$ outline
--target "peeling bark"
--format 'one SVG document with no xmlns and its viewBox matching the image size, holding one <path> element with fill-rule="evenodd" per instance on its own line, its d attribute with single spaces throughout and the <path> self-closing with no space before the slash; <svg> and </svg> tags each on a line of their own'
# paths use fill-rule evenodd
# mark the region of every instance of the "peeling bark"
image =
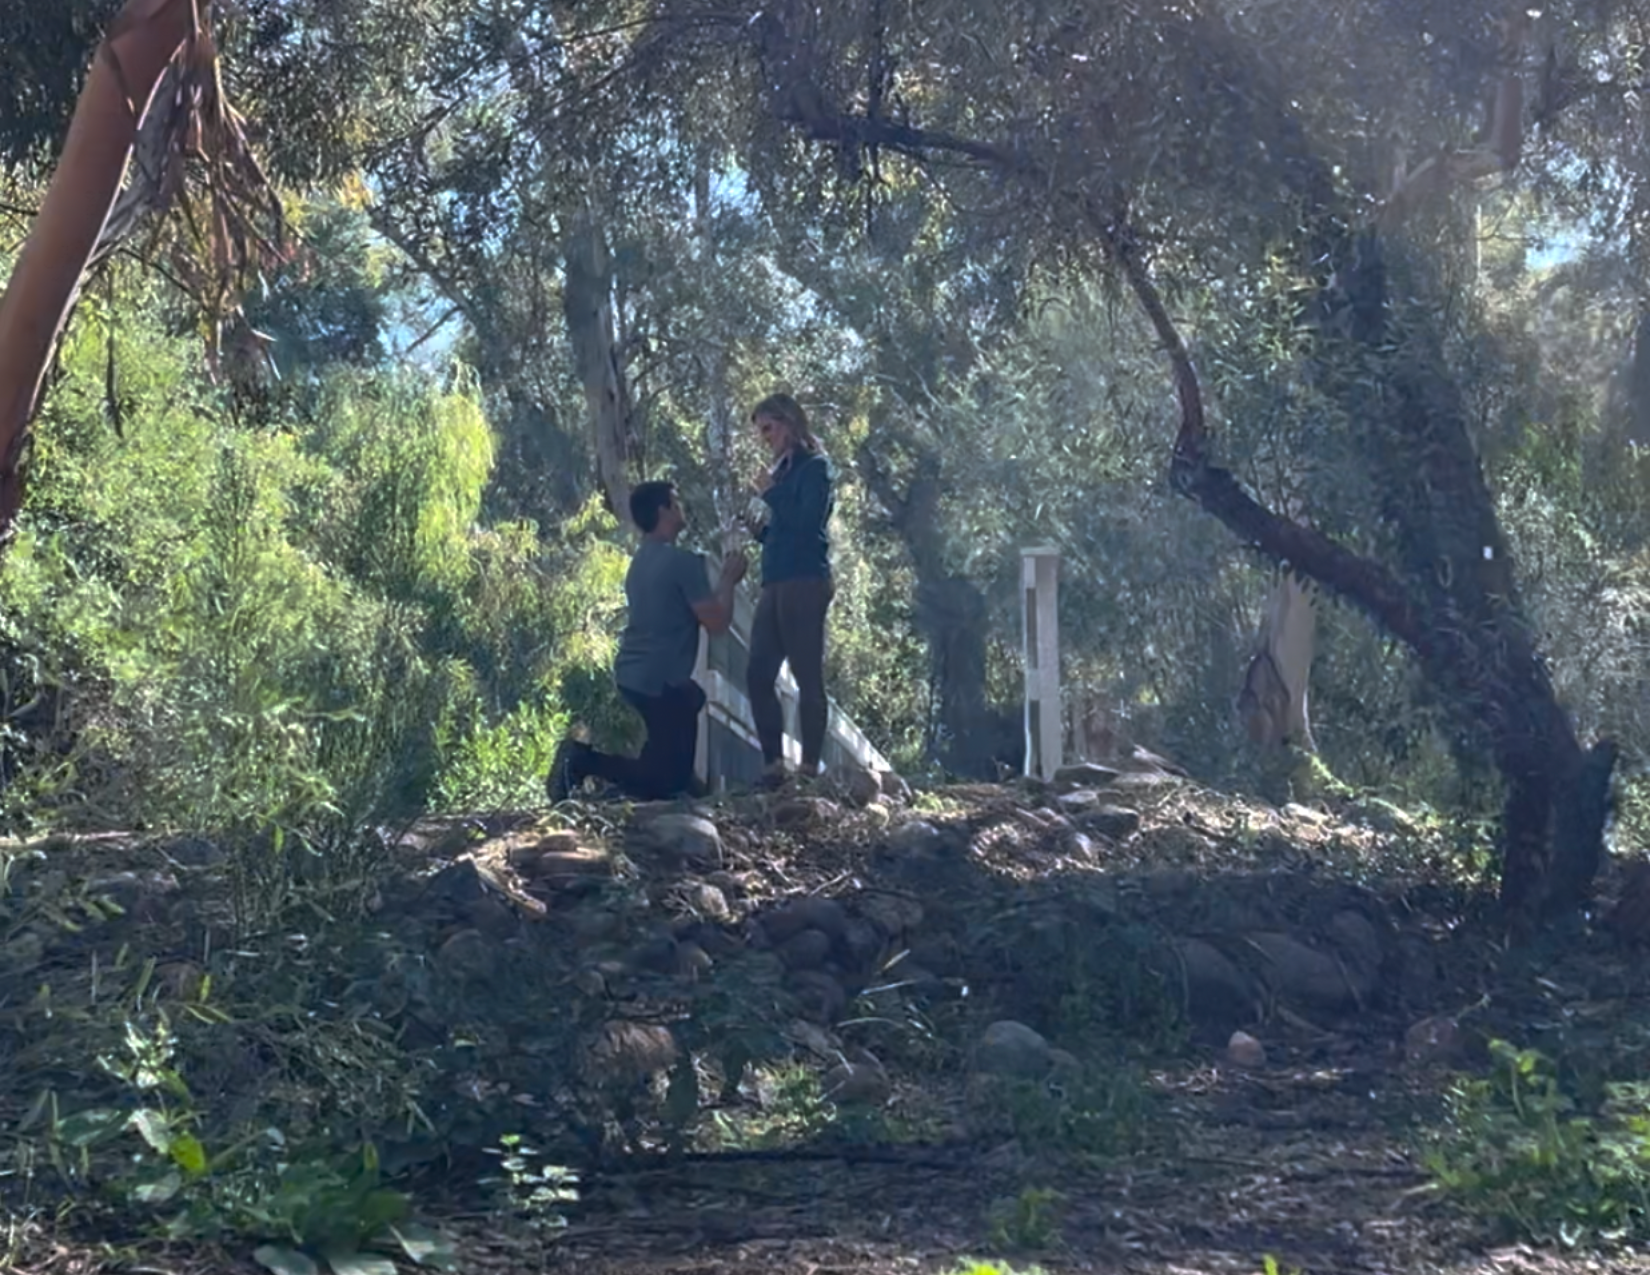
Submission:
<svg viewBox="0 0 1650 1275">
<path fill-rule="evenodd" d="M 611 299 L 611 273 L 605 239 L 593 216 L 586 216 L 570 235 L 565 250 L 564 313 L 577 371 L 584 391 L 594 436 L 598 476 L 612 511 L 623 527 L 629 527 L 630 455 L 634 424 L 634 411 L 628 384 L 618 354 Z"/>
<path fill-rule="evenodd" d="M 9 536 L 23 500 L 22 462 L 29 426 L 37 409 L 44 376 L 117 197 L 141 127 L 168 65 L 193 33 L 194 9 L 190 0 L 130 0 L 114 20 L 98 52 L 77 106 L 61 157 L 40 210 L 0 302 L 0 544 Z"/>
</svg>

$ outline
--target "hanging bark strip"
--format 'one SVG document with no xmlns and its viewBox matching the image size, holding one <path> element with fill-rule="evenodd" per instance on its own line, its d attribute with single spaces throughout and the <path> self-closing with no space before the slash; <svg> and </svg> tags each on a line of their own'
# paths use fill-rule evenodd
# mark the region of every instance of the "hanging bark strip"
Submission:
<svg viewBox="0 0 1650 1275">
<path fill-rule="evenodd" d="M 86 268 L 117 196 L 145 114 L 168 65 L 196 29 L 192 0 L 130 0 L 115 19 L 99 50 L 76 108 L 61 159 L 0 303 L 0 544 L 9 537 L 23 499 L 21 467 L 28 428 L 37 407 L 42 382 Z"/>
</svg>

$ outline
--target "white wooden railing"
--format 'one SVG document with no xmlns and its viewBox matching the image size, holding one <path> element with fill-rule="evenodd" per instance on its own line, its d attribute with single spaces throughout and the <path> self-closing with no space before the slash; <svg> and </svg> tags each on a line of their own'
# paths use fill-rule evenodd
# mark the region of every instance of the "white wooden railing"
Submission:
<svg viewBox="0 0 1650 1275">
<path fill-rule="evenodd" d="M 712 636 L 702 632 L 695 678 L 706 692 L 707 704 L 700 717 L 696 769 L 698 778 L 713 790 L 722 790 L 730 783 L 753 781 L 762 769 L 762 758 L 745 689 L 745 665 L 756 604 L 756 591 L 743 583 L 735 591 L 733 620 L 728 633 Z M 828 768 L 854 765 L 879 773 L 893 768 L 838 705 L 830 703 L 824 759 Z M 801 748 L 798 733 L 799 689 L 787 663 L 776 682 L 786 725 L 783 743 L 786 760 L 794 767 L 801 763 Z M 712 581 L 720 574 L 720 560 L 713 554 L 705 555 Z"/>
</svg>

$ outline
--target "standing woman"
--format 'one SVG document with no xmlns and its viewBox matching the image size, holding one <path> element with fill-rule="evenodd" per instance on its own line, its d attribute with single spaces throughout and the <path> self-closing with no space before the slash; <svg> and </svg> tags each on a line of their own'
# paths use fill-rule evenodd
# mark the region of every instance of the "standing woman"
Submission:
<svg viewBox="0 0 1650 1275">
<path fill-rule="evenodd" d="M 788 394 L 773 394 L 755 405 L 752 422 L 771 452 L 772 464 L 759 479 L 760 503 L 752 502 L 755 534 L 761 545 L 761 592 L 751 631 L 747 670 L 747 693 L 766 768 L 764 780 L 771 784 L 784 780 L 783 715 L 775 684 L 782 664 L 788 662 L 799 689 L 799 710 L 803 775 L 819 774 L 828 716 L 823 670 L 826 617 L 833 593 L 828 526 L 834 503 L 832 468 L 811 430 L 804 409 Z"/>
</svg>

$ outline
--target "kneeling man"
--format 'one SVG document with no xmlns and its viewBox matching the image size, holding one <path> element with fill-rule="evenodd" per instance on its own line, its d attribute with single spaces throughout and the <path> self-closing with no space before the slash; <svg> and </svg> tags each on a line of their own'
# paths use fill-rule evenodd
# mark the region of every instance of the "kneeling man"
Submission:
<svg viewBox="0 0 1650 1275">
<path fill-rule="evenodd" d="M 692 676 L 698 655 L 700 626 L 713 634 L 725 632 L 732 621 L 734 589 L 749 565 L 743 552 L 728 555 L 713 589 L 704 558 L 674 544 L 686 524 L 672 483 L 659 481 L 640 484 L 630 495 L 630 512 L 643 537 L 626 574 L 627 615 L 613 674 L 620 693 L 642 716 L 646 730 L 645 746 L 636 758 L 601 753 L 585 743 L 569 739 L 559 745 L 546 788 L 553 804 L 565 800 L 587 777 L 599 777 L 639 800 L 666 799 L 687 793 L 693 785 L 699 714 L 707 697 Z"/>
</svg>

